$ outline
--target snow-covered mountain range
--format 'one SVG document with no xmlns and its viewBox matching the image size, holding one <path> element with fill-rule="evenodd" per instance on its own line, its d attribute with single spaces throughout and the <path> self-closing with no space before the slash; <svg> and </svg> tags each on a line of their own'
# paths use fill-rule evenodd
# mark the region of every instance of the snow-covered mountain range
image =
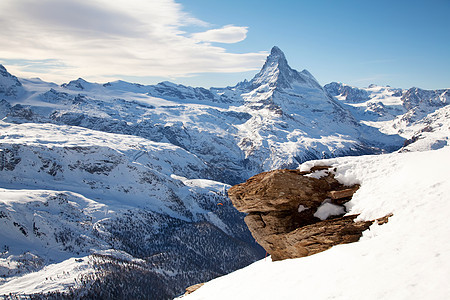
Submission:
<svg viewBox="0 0 450 300">
<path fill-rule="evenodd" d="M 448 145 L 450 90 L 427 91 L 416 88 L 406 90 L 375 86 L 362 89 L 333 82 L 322 87 L 307 70 L 299 72 L 290 67 L 282 51 L 275 46 L 261 70 L 253 79 L 243 81 L 232 87 L 203 89 L 163 82 L 156 85 L 142 85 L 119 81 L 102 84 L 88 82 L 80 78 L 60 86 L 37 79 L 18 79 L 0 65 L 0 234 L 0 295 L 11 292 L 30 293 L 68 289 L 80 285 L 80 277 L 96 280 L 95 273 L 118 280 L 108 268 L 113 265 L 123 271 L 123 264 L 145 271 L 156 296 L 166 298 L 179 294 L 188 285 L 205 281 L 244 266 L 263 256 L 265 252 L 254 242 L 243 221 L 243 216 L 234 209 L 225 194 L 230 184 L 236 184 L 262 171 L 279 168 L 296 168 L 308 160 L 341 156 L 438 149 Z"/>
<path fill-rule="evenodd" d="M 403 150 L 429 150 L 438 149 L 448 144 L 448 105 L 450 102 L 450 89 L 432 90 L 425 90 L 415 87 L 405 90 L 395 88 L 372 85 L 364 89 L 353 87 L 340 83 L 333 82 L 324 86 L 326 91 L 344 104 L 349 110 L 361 123 L 378 128 L 382 132 L 388 134 L 398 134 L 406 139 Z M 408 146 L 413 142 L 417 142 L 416 146 Z M 426 134 L 420 134 L 424 132 L 429 132 Z M 423 146 L 417 146 L 419 143 Z M 416 141 L 425 139 L 419 142 Z"/>
</svg>

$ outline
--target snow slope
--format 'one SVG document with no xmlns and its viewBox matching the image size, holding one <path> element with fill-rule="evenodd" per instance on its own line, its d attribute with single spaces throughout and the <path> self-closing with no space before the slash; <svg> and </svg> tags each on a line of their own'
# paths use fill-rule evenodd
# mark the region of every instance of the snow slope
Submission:
<svg viewBox="0 0 450 300">
<path fill-rule="evenodd" d="M 66 288 L 76 286 L 74 279 L 80 277 L 78 276 L 93 272 L 92 266 L 88 262 L 88 257 L 81 258 L 77 258 L 70 258 L 59 263 L 51 264 L 36 272 L 28 274 L 10 281 L 0 286 L 0 294 L 8 294 L 13 291 L 17 293 L 26 294 L 57 291 L 62 291 L 68 289 Z"/>
<path fill-rule="evenodd" d="M 331 164 L 337 167 L 337 176 L 343 183 L 360 183 L 361 187 L 348 204 L 349 214 L 358 213 L 361 220 L 370 220 L 394 213 L 387 224 L 382 225 L 374 224 L 363 235 L 360 242 L 336 246 L 324 252 L 309 257 L 273 262 L 268 258 L 255 263 L 250 266 L 207 283 L 195 292 L 182 299 L 190 299 L 371 299 L 447 299 L 450 295 L 450 287 L 447 281 L 450 275 L 450 228 L 448 224 L 450 205 L 448 198 L 450 191 L 448 172 L 450 168 L 450 146 L 438 150 L 410 153 L 398 153 L 375 156 L 347 157 L 306 163 L 301 168 L 308 168 L 315 164 Z"/>
</svg>

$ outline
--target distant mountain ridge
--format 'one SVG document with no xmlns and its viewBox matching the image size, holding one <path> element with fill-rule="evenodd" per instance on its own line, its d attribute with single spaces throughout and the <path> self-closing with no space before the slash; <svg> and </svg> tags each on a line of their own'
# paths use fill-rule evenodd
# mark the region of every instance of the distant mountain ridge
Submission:
<svg viewBox="0 0 450 300">
<path fill-rule="evenodd" d="M 387 133 L 398 133 L 406 138 L 410 138 L 414 131 L 428 121 L 425 121 L 427 116 L 447 106 L 450 100 L 450 89 L 429 90 L 425 90 L 415 87 L 405 90 L 395 88 L 372 85 L 365 89 L 353 87 L 340 83 L 333 82 L 324 86 L 326 91 L 347 106 L 352 113 L 362 122 L 369 123 Z"/>
<path fill-rule="evenodd" d="M 63 85 L 59 88 L 52 86 L 44 93 L 31 92 L 31 97 L 17 98 L 16 106 L 0 111 L 0 115 L 13 122 L 47 122 L 77 126 L 108 132 L 140 136 L 158 142 L 169 142 L 195 154 L 208 164 L 213 164 L 220 170 L 232 170 L 225 173 L 212 171 L 207 178 L 229 183 L 237 183 L 261 171 L 283 167 L 294 167 L 307 159 L 337 156 L 347 154 L 375 153 L 401 147 L 402 138 L 383 136 L 367 127 L 359 125 L 357 120 L 335 100 L 326 93 L 314 77 L 307 71 L 297 72 L 289 66 L 283 52 L 275 46 L 261 70 L 252 80 L 240 83 L 233 87 L 208 89 L 188 87 L 167 82 L 146 86 L 118 81 L 102 84 L 90 83 L 80 78 Z M 44 82 L 29 82 L 30 90 L 43 88 Z M 330 139 L 321 139 L 320 136 L 330 136 Z M 292 131 L 289 135 L 284 134 L 285 130 Z M 52 109 L 47 103 L 56 104 Z M 184 119 L 180 123 L 181 113 Z M 263 140 L 269 142 L 265 146 Z M 331 118 L 332 122 L 324 121 Z"/>
</svg>

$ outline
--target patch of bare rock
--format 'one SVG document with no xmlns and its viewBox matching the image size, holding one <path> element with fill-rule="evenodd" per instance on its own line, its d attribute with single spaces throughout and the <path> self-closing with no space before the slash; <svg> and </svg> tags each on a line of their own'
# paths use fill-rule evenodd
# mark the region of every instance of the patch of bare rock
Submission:
<svg viewBox="0 0 450 300">
<path fill-rule="evenodd" d="M 198 284 L 197 284 L 190 286 L 186 288 L 185 296 L 190 294 L 194 292 L 205 284 L 206 283 L 200 283 Z"/>
<path fill-rule="evenodd" d="M 349 201 L 360 185 L 346 186 L 338 182 L 334 176 L 334 170 L 328 166 L 316 166 L 306 173 L 298 170 L 276 170 L 262 173 L 254 176 L 244 183 L 236 185 L 229 189 L 228 194 L 234 206 L 240 211 L 248 214 L 245 218 L 246 223 L 256 241 L 271 255 L 273 261 L 302 257 L 318 253 L 328 249 L 335 245 L 349 243 L 358 241 L 362 234 L 374 221 L 355 222 L 357 215 L 343 216 L 347 213 L 344 204 Z M 377 223 L 379 224 L 387 222 L 388 215 Z"/>
</svg>

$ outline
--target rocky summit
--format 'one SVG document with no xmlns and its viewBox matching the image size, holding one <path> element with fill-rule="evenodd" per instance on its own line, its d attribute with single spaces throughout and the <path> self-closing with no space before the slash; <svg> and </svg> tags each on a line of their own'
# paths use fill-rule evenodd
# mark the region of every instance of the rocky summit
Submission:
<svg viewBox="0 0 450 300">
<path fill-rule="evenodd" d="M 297 170 L 276 170 L 259 174 L 251 178 L 244 183 L 236 185 L 229 189 L 228 194 L 234 205 L 239 211 L 247 213 L 245 221 L 257 242 L 271 255 L 273 261 L 291 258 L 296 258 L 315 254 L 326 250 L 335 245 L 349 243 L 358 241 L 364 230 L 368 229 L 373 221 L 355 222 L 356 215 L 344 216 L 346 212 L 345 203 L 349 201 L 360 185 L 346 186 L 336 180 L 330 166 L 319 166 L 305 172 Z"/>
</svg>

